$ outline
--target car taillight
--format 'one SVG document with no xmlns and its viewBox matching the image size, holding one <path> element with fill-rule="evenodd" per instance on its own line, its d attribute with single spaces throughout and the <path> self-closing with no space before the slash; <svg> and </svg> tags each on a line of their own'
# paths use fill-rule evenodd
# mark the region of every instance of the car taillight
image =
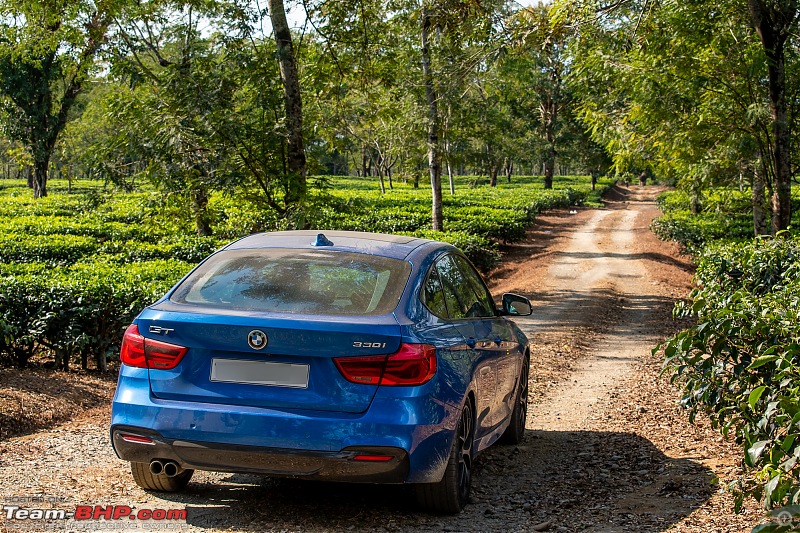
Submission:
<svg viewBox="0 0 800 533">
<path fill-rule="evenodd" d="M 188 350 L 188 348 L 172 344 L 145 338 L 139 333 L 138 326 L 130 325 L 124 335 L 120 355 L 121 362 L 127 365 L 141 368 L 162 369 L 168 370 L 174 368 L 181 360 Z"/>
<path fill-rule="evenodd" d="M 144 337 L 140 335 L 137 325 L 130 325 L 126 330 L 124 335 L 120 353 L 120 358 L 122 363 L 131 366 L 143 368 L 147 367 L 145 356 Z"/>
<path fill-rule="evenodd" d="M 386 356 L 343 357 L 334 359 L 334 363 L 345 378 L 350 382 L 364 384 L 396 386 L 410 386 L 421 385 L 429 381 L 436 373 L 437 364 L 435 347 L 422 344 L 402 344 L 397 352 Z"/>
<path fill-rule="evenodd" d="M 341 373 L 349 382 L 374 385 L 379 384 L 386 362 L 388 356 L 384 355 L 380 356 L 352 357 L 334 358 L 334 362 Z"/>
</svg>

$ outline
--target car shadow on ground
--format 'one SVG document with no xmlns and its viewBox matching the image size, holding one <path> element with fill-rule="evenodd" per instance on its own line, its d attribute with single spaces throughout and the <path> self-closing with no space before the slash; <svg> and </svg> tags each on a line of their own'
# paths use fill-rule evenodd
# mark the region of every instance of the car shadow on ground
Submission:
<svg viewBox="0 0 800 533">
<path fill-rule="evenodd" d="M 324 530 L 505 531 L 528 530 L 537 525 L 553 531 L 625 531 L 653 532 L 665 530 L 702 505 L 711 496 L 713 474 L 693 460 L 669 458 L 647 439 L 632 433 L 577 431 L 573 432 L 527 431 L 524 443 L 518 446 L 496 446 L 482 454 L 476 462 L 471 502 L 460 515 L 452 516 L 433 515 L 417 510 L 411 487 L 343 484 L 277 479 L 252 475 L 230 474 L 217 483 L 192 482 L 184 493 L 157 496 L 186 506 L 189 525 L 235 531 L 298 530 Z"/>
</svg>

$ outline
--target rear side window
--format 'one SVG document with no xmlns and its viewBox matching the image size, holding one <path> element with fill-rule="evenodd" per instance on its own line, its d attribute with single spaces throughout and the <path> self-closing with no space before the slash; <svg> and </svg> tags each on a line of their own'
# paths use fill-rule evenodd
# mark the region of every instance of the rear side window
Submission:
<svg viewBox="0 0 800 533">
<path fill-rule="evenodd" d="M 397 305 L 407 282 L 411 269 L 410 264 L 400 260 L 356 253 L 286 249 L 248 249 L 220 252 L 201 265 L 176 290 L 170 299 L 174 303 L 229 309 L 324 315 L 378 315 L 392 312 Z"/>
<path fill-rule="evenodd" d="M 487 295 L 485 287 L 480 279 L 473 279 L 477 274 L 462 258 L 448 255 L 438 260 L 436 266 L 441 282 L 446 303 L 450 318 L 457 319 L 495 316 L 493 305 Z M 466 269 L 459 268 L 458 262 L 465 262 Z M 482 290 L 480 296 L 475 290 L 479 285 Z"/>
<path fill-rule="evenodd" d="M 475 313 L 471 316 L 477 316 L 484 317 L 495 316 L 495 307 L 493 299 L 485 284 L 480 276 L 465 258 L 456 255 L 454 258 L 464 276 L 464 278 L 471 287 L 477 298 L 477 302 L 475 302 Z"/>
<path fill-rule="evenodd" d="M 441 318 L 448 318 L 448 314 L 440 279 L 436 268 L 432 267 L 429 272 L 427 279 L 422 292 L 422 303 L 435 315 Z"/>
</svg>

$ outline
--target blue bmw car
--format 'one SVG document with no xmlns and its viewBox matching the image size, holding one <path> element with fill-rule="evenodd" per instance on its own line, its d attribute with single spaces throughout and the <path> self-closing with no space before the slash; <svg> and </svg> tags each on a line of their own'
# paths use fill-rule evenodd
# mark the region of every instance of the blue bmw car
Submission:
<svg viewBox="0 0 800 533">
<path fill-rule="evenodd" d="M 414 484 L 420 505 L 433 512 L 458 513 L 468 500 L 475 456 L 495 442 L 520 443 L 524 434 L 527 406 L 529 358 L 527 337 L 505 316 L 531 314 L 531 303 L 521 295 L 505 294 L 499 310 L 481 277 L 458 249 L 445 243 L 410 237 L 366 233 L 293 231 L 252 235 L 230 244 L 206 259 L 157 302 L 142 311 L 125 333 L 121 348 L 121 369 L 112 411 L 111 438 L 116 455 L 129 463 L 136 483 L 147 490 L 176 491 L 186 487 L 195 469 L 350 482 Z"/>
</svg>

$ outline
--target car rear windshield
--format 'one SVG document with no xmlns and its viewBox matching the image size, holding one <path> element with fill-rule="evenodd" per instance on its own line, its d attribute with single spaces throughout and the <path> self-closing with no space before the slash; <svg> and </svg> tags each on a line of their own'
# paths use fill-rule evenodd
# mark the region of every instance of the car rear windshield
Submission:
<svg viewBox="0 0 800 533">
<path fill-rule="evenodd" d="M 378 315 L 392 312 L 400 299 L 411 270 L 410 264 L 401 260 L 356 253 L 286 249 L 246 249 L 219 252 L 202 264 L 183 281 L 169 299 L 174 303 L 229 309 L 324 315 Z"/>
</svg>

